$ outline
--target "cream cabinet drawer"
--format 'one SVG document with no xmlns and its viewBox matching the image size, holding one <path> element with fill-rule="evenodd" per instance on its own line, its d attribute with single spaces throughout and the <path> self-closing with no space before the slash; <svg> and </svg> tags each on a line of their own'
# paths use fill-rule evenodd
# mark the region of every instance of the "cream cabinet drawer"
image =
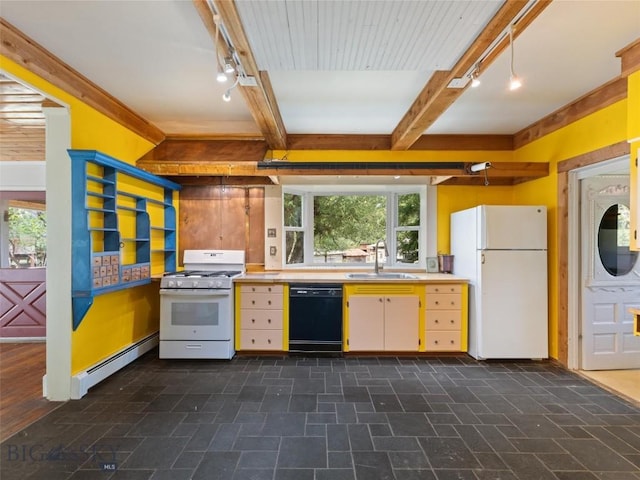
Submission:
<svg viewBox="0 0 640 480">
<path fill-rule="evenodd" d="M 282 330 L 249 330 L 241 329 L 241 338 L 240 345 L 242 350 L 282 350 L 283 346 L 283 334 Z"/>
<path fill-rule="evenodd" d="M 461 310 L 428 310 L 426 313 L 426 324 L 427 336 L 431 330 L 461 330 Z"/>
<path fill-rule="evenodd" d="M 283 284 L 266 284 L 264 285 L 241 285 L 241 291 L 243 294 L 248 293 L 277 293 L 281 295 L 283 294 Z"/>
<path fill-rule="evenodd" d="M 461 335 L 460 331 L 428 331 L 426 334 L 426 351 L 460 351 L 461 347 Z"/>
<path fill-rule="evenodd" d="M 283 306 L 283 294 L 271 293 L 241 293 L 241 309 L 261 309 L 282 310 Z"/>
<path fill-rule="evenodd" d="M 245 310 L 241 310 L 241 329 L 253 329 L 282 330 L 283 324 L 283 314 L 282 310 L 269 310 L 247 309 Z"/>
<path fill-rule="evenodd" d="M 426 310 L 439 309 L 445 309 L 452 310 L 461 308 L 461 294 L 426 294 Z"/>
<path fill-rule="evenodd" d="M 460 294 L 462 291 L 462 285 L 458 284 L 428 284 L 424 287 L 427 294 L 433 294 L 448 293 L 450 294 L 455 293 Z"/>
</svg>

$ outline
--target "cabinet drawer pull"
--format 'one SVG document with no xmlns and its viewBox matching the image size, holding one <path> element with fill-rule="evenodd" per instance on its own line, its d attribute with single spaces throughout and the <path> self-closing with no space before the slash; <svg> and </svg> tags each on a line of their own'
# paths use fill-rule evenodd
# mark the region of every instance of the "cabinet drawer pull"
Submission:
<svg viewBox="0 0 640 480">
<path fill-rule="evenodd" d="M 454 340 L 450 340 L 450 343 L 453 344 L 454 344 Z"/>
<path fill-rule="evenodd" d="M 437 320 L 436 318 L 435 323 L 438 324 L 439 322 L 438 318 Z"/>
<path fill-rule="evenodd" d="M 439 301 L 437 301 L 433 302 L 437 305 L 439 305 Z"/>
<path fill-rule="evenodd" d="M 451 324 L 454 324 L 455 322 L 452 318 L 450 321 Z"/>
<path fill-rule="evenodd" d="M 252 287 L 252 291 L 255 292 L 256 291 L 255 287 Z"/>
<path fill-rule="evenodd" d="M 254 306 L 255 304 L 255 300 L 252 300 L 251 304 L 252 303 Z"/>
<path fill-rule="evenodd" d="M 435 340 L 434 343 L 437 344 L 440 342 L 437 340 Z"/>
<path fill-rule="evenodd" d="M 271 339 L 269 339 L 267 340 L 268 344 L 271 344 Z"/>
<path fill-rule="evenodd" d="M 271 287 L 268 287 L 268 292 L 271 292 L 272 288 L 271 290 Z"/>
<path fill-rule="evenodd" d="M 379 298 L 379 302 L 383 302 L 383 299 L 381 298 Z"/>
<path fill-rule="evenodd" d="M 254 344 L 255 343 L 255 339 L 251 339 L 251 343 Z"/>
<path fill-rule="evenodd" d="M 270 324 L 271 323 L 271 319 L 270 318 L 266 321 Z"/>
<path fill-rule="evenodd" d="M 271 305 L 272 301 L 271 303 L 271 300 L 268 300 L 267 304 L 268 302 L 268 305 Z"/>
<path fill-rule="evenodd" d="M 253 322 L 251 323 L 255 323 L 255 319 L 253 317 L 251 321 Z"/>
<path fill-rule="evenodd" d="M 386 299 L 388 303 L 389 302 L 392 300 L 389 298 Z"/>
</svg>

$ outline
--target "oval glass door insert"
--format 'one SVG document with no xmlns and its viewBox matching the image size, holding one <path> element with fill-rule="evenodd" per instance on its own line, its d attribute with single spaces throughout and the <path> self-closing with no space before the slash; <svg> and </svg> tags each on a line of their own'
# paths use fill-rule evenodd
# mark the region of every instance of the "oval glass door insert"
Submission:
<svg viewBox="0 0 640 480">
<path fill-rule="evenodd" d="M 601 262 L 607 272 L 613 276 L 623 276 L 630 272 L 633 268 L 637 260 L 638 252 L 629 250 L 630 242 L 630 210 L 626 205 L 620 204 L 616 204 L 610 206 L 604 213 L 601 219 L 598 230 L 598 251 Z"/>
</svg>

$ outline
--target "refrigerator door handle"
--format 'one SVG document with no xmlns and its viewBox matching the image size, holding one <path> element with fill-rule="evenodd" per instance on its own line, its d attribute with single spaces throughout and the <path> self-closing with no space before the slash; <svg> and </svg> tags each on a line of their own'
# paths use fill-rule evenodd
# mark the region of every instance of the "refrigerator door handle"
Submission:
<svg viewBox="0 0 640 480">
<path fill-rule="evenodd" d="M 485 264 L 485 256 L 484 254 L 485 253 L 481 254 L 481 264 Z"/>
</svg>

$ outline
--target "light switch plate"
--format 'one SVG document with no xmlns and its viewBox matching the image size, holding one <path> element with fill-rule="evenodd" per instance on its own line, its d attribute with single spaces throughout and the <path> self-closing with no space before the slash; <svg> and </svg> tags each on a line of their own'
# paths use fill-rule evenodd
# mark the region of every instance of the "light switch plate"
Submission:
<svg viewBox="0 0 640 480">
<path fill-rule="evenodd" d="M 271 238 L 275 238 L 276 236 L 276 229 L 274 228 L 268 228 L 267 231 L 267 237 Z"/>
</svg>

